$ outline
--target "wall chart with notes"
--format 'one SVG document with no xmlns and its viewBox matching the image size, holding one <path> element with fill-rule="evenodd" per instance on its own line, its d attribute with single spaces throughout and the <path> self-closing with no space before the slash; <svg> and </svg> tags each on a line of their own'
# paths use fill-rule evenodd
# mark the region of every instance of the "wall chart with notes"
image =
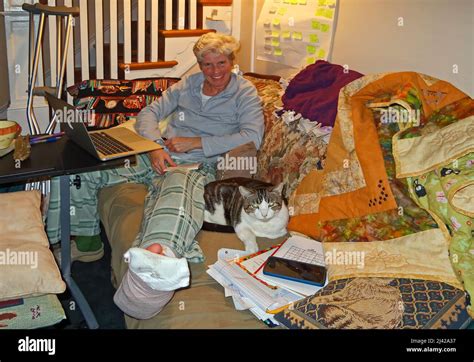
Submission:
<svg viewBox="0 0 474 362">
<path fill-rule="evenodd" d="M 337 0 L 266 0 L 257 21 L 256 40 L 256 54 L 258 60 L 274 62 L 287 65 L 296 68 L 300 68 L 313 63 L 319 59 L 327 60 L 332 48 L 332 43 L 337 17 Z"/>
</svg>

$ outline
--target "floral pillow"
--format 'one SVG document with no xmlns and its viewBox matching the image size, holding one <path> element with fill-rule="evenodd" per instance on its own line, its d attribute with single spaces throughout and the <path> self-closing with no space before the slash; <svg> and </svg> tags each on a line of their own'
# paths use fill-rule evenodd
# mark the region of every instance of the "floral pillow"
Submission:
<svg viewBox="0 0 474 362">
<path fill-rule="evenodd" d="M 308 173 L 314 169 L 322 169 L 322 162 L 325 157 L 327 149 L 327 144 L 322 137 L 316 137 L 311 133 L 304 133 L 299 130 L 296 122 L 287 124 L 279 117 L 274 116 L 275 120 L 273 126 L 265 136 L 264 141 L 258 153 L 258 159 L 257 178 L 275 184 L 277 184 L 283 181 L 286 186 L 286 196 L 289 197 L 296 189 L 299 184 Z"/>
<path fill-rule="evenodd" d="M 131 80 L 88 80 L 75 84 L 67 89 L 70 95 L 74 97 L 74 105 L 80 109 L 94 111 L 93 117 L 89 121 L 89 125 L 98 128 L 104 128 L 116 125 L 124 122 L 137 115 L 141 109 L 158 99 L 166 89 L 179 81 L 179 78 L 163 78 L 155 78 Z"/>
<path fill-rule="evenodd" d="M 283 93 L 283 88 L 275 78 L 267 79 L 252 74 L 243 76 L 254 84 L 261 99 L 265 122 L 265 133 L 263 141 L 257 155 L 257 171 L 255 178 L 276 184 L 283 181 L 286 186 L 285 191 L 287 198 L 294 192 L 301 181 L 311 170 L 321 168 L 327 149 L 327 143 L 323 137 L 317 137 L 314 133 L 302 131 L 298 122 L 286 122 L 280 117 L 274 114 L 276 107 L 282 107 L 281 97 Z"/>
</svg>

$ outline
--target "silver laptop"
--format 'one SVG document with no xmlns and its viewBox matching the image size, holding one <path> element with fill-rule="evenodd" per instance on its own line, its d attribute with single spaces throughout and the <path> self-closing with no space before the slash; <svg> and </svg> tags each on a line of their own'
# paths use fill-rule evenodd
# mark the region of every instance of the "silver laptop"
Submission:
<svg viewBox="0 0 474 362">
<path fill-rule="evenodd" d="M 138 135 L 132 131 L 124 127 L 117 127 L 101 130 L 92 131 L 88 132 L 85 125 L 82 121 L 81 117 L 74 117 L 74 120 L 65 124 L 64 130 L 69 139 L 70 139 L 86 151 L 100 160 L 105 161 L 136 154 L 163 148 L 159 144 Z M 75 107 L 60 99 L 50 94 L 46 93 L 46 97 L 54 112 L 67 110 L 75 112 L 79 111 Z"/>
</svg>

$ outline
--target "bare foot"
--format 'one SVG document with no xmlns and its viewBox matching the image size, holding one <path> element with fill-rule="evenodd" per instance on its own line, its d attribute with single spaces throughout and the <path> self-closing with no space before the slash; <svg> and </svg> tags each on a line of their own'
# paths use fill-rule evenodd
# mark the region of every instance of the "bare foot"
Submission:
<svg viewBox="0 0 474 362">
<path fill-rule="evenodd" d="M 156 254 L 160 254 L 163 255 L 163 246 L 162 248 L 161 244 L 155 243 L 153 244 L 152 244 L 148 247 L 145 249 L 151 252 Z"/>
</svg>

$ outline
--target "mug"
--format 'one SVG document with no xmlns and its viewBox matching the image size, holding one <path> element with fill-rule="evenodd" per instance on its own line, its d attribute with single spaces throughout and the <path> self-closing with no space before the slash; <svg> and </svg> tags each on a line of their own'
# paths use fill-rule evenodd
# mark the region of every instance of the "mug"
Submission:
<svg viewBox="0 0 474 362">
<path fill-rule="evenodd" d="M 4 149 L 9 147 L 11 144 L 14 138 L 21 134 L 22 129 L 20 125 L 14 121 L 0 121 L 0 149 Z"/>
</svg>

